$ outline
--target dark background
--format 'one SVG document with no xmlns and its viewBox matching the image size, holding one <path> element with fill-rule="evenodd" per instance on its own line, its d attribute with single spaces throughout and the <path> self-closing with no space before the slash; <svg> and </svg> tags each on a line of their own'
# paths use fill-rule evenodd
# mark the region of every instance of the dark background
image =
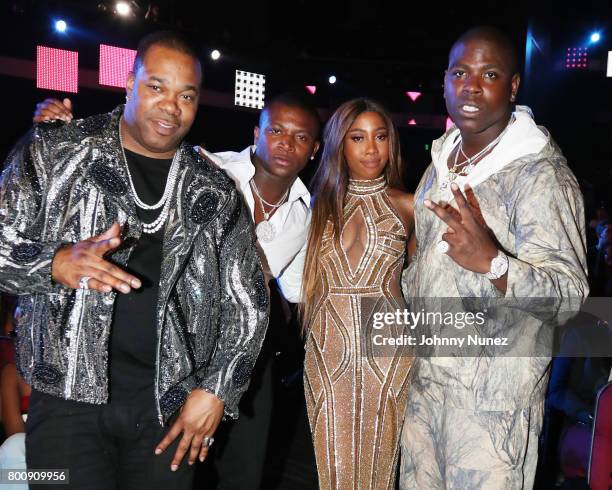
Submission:
<svg viewBox="0 0 612 490">
<path fill-rule="evenodd" d="M 464 30 L 479 24 L 492 24 L 504 30 L 514 41 L 523 58 L 528 44 L 539 46 L 529 52 L 517 103 L 532 106 L 538 123 L 547 127 L 564 151 L 584 190 L 590 214 L 602 204 L 609 205 L 612 155 L 612 79 L 605 76 L 607 51 L 612 48 L 612 2 L 600 1 L 558 2 L 482 1 L 478 3 L 403 2 L 356 0 L 349 2 L 311 0 L 242 2 L 138 1 L 136 17 L 125 19 L 112 15 L 112 2 L 65 0 L 8 0 L 0 3 L 0 55 L 34 61 L 36 44 L 79 51 L 79 68 L 98 69 L 98 44 L 103 43 L 134 49 L 141 35 L 162 28 L 179 28 L 191 36 L 201 50 L 204 67 L 204 89 L 232 95 L 236 68 L 267 74 L 267 98 L 289 89 L 305 92 L 304 84 L 317 85 L 313 100 L 324 116 L 345 100 L 364 95 L 381 100 L 395 115 L 400 131 L 408 188 L 413 190 L 429 160 L 428 145 L 442 134 L 446 113 L 442 96 L 442 79 L 450 45 Z M 189 139 L 214 151 L 240 150 L 252 141 L 252 128 L 257 120 L 257 111 L 239 108 L 202 105 Z M 65 96 L 35 88 L 34 80 L 0 75 L 0 83 L 5 117 L 0 139 L 0 158 L 4 159 L 17 138 L 28 129 L 35 103 L 49 96 Z M 78 117 L 107 111 L 124 99 L 120 90 L 79 88 L 79 94 L 70 94 Z M 586 70 L 566 71 L 563 64 L 566 47 L 586 46 L 593 29 L 602 32 L 601 43 L 589 47 L 589 66 Z M 52 19 L 65 18 L 71 27 L 67 35 L 59 35 L 52 29 Z M 424 93 L 414 104 L 404 94 L 409 89 Z M 213 63 L 208 55 L 214 47 L 222 51 L 222 59 Z M 334 86 L 326 83 L 330 73 L 339 77 Z M 413 116 L 420 123 L 415 127 L 406 124 Z"/>
<path fill-rule="evenodd" d="M 525 65 L 517 103 L 531 106 L 538 123 L 547 127 L 563 150 L 584 191 L 589 221 L 600 207 L 612 206 L 612 79 L 605 76 L 608 49 L 612 50 L 612 1 L 533 1 L 427 2 L 354 0 L 350 2 L 311 0 L 261 0 L 256 2 L 159 0 L 131 2 L 139 8 L 134 18 L 124 20 L 113 15 L 111 2 L 67 0 L 0 0 L 0 56 L 35 62 L 36 44 L 79 51 L 79 68 L 97 71 L 99 43 L 134 49 L 142 35 L 157 29 L 178 28 L 189 34 L 200 48 L 204 67 L 204 90 L 233 97 L 235 69 L 266 73 L 267 98 L 291 89 L 305 93 L 304 85 L 317 85 L 313 100 L 324 117 L 344 101 L 357 96 L 369 96 L 382 101 L 393 113 L 400 132 L 407 187 L 413 190 L 429 161 L 430 142 L 442 135 L 446 114 L 442 93 L 442 79 L 450 46 L 461 33 L 475 25 L 490 24 L 503 29 L 515 43 Z M 272 432 L 263 488 L 316 489 L 316 476 L 298 366 L 302 350 L 299 340 L 283 357 L 291 360 L 277 388 L 274 417 L 276 430 Z M 72 98 L 77 117 L 108 111 L 124 101 L 122 90 L 79 88 L 79 94 L 62 94 L 36 89 L 34 79 L 0 74 L 3 120 L 0 136 L 0 161 L 4 161 L 12 145 L 30 126 L 35 104 L 49 96 Z M 188 139 L 213 151 L 240 150 L 252 142 L 252 130 L 259 112 L 231 106 L 202 105 Z M 586 47 L 591 31 L 601 31 L 601 43 L 589 47 L 589 66 L 586 70 L 566 71 L 563 63 L 567 47 Z M 64 17 L 71 27 L 66 35 L 55 34 L 52 20 Z M 540 457 L 554 477 L 553 449 Z M 404 95 L 408 90 L 424 93 L 414 104 Z M 213 63 L 207 55 L 215 48 L 222 52 L 222 59 Z M 339 78 L 333 87 L 326 82 L 331 73 Z M 418 121 L 418 126 L 407 126 L 411 117 Z"/>
</svg>

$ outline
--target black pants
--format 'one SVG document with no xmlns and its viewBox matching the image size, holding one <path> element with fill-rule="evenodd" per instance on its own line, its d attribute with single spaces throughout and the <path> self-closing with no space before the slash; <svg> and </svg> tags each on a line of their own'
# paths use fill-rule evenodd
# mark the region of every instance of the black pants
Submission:
<svg viewBox="0 0 612 490">
<path fill-rule="evenodd" d="M 218 442 L 212 461 L 215 467 L 218 484 L 215 490 L 258 490 L 261 482 L 266 458 L 273 397 L 272 358 L 265 350 L 259 358 L 253 373 L 251 384 L 240 403 L 240 414 L 238 420 L 221 425 L 215 437 Z"/>
<path fill-rule="evenodd" d="M 132 401 L 114 402 L 107 405 L 95 405 L 67 400 L 33 391 L 31 396 L 26 430 L 26 459 L 28 469 L 69 469 L 70 488 L 110 490 L 114 489 L 149 490 L 191 489 L 193 477 L 193 467 L 189 466 L 185 457 L 176 473 L 170 470 L 170 465 L 180 437 L 159 456 L 154 455 L 155 447 L 169 429 L 173 419 L 163 427 L 159 424 L 154 402 L 150 395 L 135 397 Z M 46 489 L 67 489 L 66 485 L 45 485 Z"/>
<path fill-rule="evenodd" d="M 282 335 L 286 334 L 288 327 L 276 284 L 273 280 L 270 284 L 270 321 L 263 346 L 253 370 L 249 387 L 239 403 L 239 420 L 221 423 L 215 435 L 216 444 L 196 479 L 197 487 L 214 490 L 259 490 L 265 468 L 273 407 L 274 396 L 278 375 L 275 365 L 276 352 L 284 349 Z"/>
</svg>

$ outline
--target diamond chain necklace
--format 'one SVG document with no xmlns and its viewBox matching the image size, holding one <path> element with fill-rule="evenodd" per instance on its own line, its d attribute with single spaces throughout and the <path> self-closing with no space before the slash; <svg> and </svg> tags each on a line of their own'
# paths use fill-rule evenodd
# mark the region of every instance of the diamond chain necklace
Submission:
<svg viewBox="0 0 612 490">
<path fill-rule="evenodd" d="M 259 239 L 264 242 L 268 242 L 272 241 L 275 235 L 276 231 L 273 225 L 269 221 L 271 213 L 283 204 L 288 196 L 289 188 L 286 191 L 276 204 L 269 203 L 263 199 L 253 178 L 249 182 L 253 191 L 258 198 L 264 218 L 256 227 L 256 234 Z M 265 211 L 264 203 L 273 209 L 268 212 Z"/>
<path fill-rule="evenodd" d="M 121 126 L 123 119 L 122 117 L 119 124 L 119 138 L 120 146 L 124 162 L 127 170 L 128 178 L 133 197 L 136 204 L 140 209 L 147 210 L 156 210 L 163 206 L 159 216 L 151 223 L 142 223 L 143 227 L 143 232 L 149 234 L 154 234 L 163 226 L 168 216 L 172 194 L 178 177 L 179 169 L 179 157 L 180 151 L 178 148 L 172 160 L 163 195 L 159 201 L 153 205 L 149 205 L 143 202 L 137 194 L 126 157 L 122 139 Z"/>
<path fill-rule="evenodd" d="M 515 120 L 515 118 L 513 114 L 507 125 L 501 133 L 493 140 L 473 156 L 468 157 L 463 150 L 463 141 L 461 137 L 459 139 L 458 147 L 455 154 L 453 165 L 449 170 L 449 172 L 443 182 L 441 188 L 444 189 L 460 175 L 464 175 L 467 176 L 483 156 L 499 143 L 510 127 Z M 466 160 L 458 162 L 460 152 Z"/>
</svg>

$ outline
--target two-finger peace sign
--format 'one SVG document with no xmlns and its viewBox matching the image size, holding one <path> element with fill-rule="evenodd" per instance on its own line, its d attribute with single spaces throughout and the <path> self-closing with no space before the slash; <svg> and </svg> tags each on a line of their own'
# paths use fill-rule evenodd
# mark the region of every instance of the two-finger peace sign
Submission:
<svg viewBox="0 0 612 490">
<path fill-rule="evenodd" d="M 478 208 L 477 215 L 457 184 L 453 183 L 451 189 L 459 211 L 454 213 L 438 204 L 426 199 L 423 204 L 448 226 L 447 232 L 443 234 L 441 238 L 447 245 L 440 248 L 460 266 L 471 271 L 484 274 L 489 272 L 491 260 L 497 255 L 498 249 L 487 229 Z M 466 185 L 466 192 L 471 191 L 470 187 Z"/>
</svg>

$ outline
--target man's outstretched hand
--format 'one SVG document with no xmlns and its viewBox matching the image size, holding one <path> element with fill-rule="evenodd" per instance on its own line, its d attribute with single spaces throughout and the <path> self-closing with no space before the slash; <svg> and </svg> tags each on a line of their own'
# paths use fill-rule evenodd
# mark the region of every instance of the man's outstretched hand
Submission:
<svg viewBox="0 0 612 490">
<path fill-rule="evenodd" d="M 101 234 L 59 249 L 54 256 L 52 264 L 52 277 L 55 282 L 74 289 L 78 289 L 81 278 L 85 276 L 90 277 L 88 284 L 89 289 L 105 292 L 109 292 L 113 289 L 126 294 L 133 289 L 141 288 L 141 281 L 133 275 L 129 274 L 103 258 L 106 253 L 117 248 L 121 243 L 120 233 L 121 229 L 118 223 L 114 223 L 108 230 Z"/>
<path fill-rule="evenodd" d="M 33 122 L 36 123 L 58 120 L 64 121 L 68 123 L 72 121 L 73 117 L 71 99 L 66 98 L 61 101 L 59 99 L 49 98 L 37 104 L 33 118 Z"/>
<path fill-rule="evenodd" d="M 179 416 L 165 436 L 155 449 L 155 454 L 159 456 L 182 432 L 182 437 L 175 452 L 170 469 L 176 471 L 184 456 L 188 453 L 188 461 L 190 465 L 195 463 L 197 457 L 202 463 L 208 454 L 209 446 L 205 442 L 205 437 L 212 438 L 221 420 L 224 410 L 224 402 L 214 395 L 201 389 L 193 389 L 182 408 Z"/>
</svg>

